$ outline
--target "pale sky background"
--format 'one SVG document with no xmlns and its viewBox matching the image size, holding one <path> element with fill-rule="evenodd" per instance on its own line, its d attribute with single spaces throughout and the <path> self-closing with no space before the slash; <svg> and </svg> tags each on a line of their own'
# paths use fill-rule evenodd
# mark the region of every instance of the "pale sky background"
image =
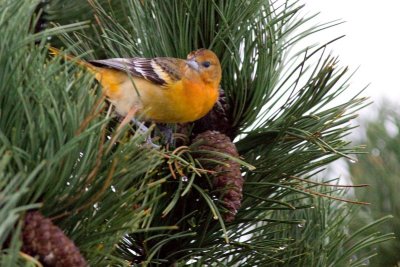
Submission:
<svg viewBox="0 0 400 267">
<path fill-rule="evenodd" d="M 320 23 L 340 19 L 346 22 L 323 32 L 318 35 L 324 42 L 344 34 L 344 38 L 334 43 L 330 47 L 333 55 L 338 55 L 342 66 L 348 65 L 351 71 L 360 68 L 350 82 L 349 94 L 356 92 L 371 83 L 362 96 L 370 96 L 374 103 L 359 112 L 361 121 L 372 119 L 379 103 L 385 98 L 400 105 L 400 87 L 399 83 L 400 75 L 400 0 L 384 0 L 380 1 L 364 0 L 301 0 L 306 6 L 302 9 L 309 14 L 321 13 L 313 20 Z M 334 173 L 346 180 L 349 176 L 345 159 L 334 163 Z M 357 139 L 364 133 L 360 130 L 353 132 L 351 139 Z"/>
<path fill-rule="evenodd" d="M 364 0 L 301 0 L 306 5 L 303 9 L 312 14 L 320 12 L 320 15 L 314 20 L 321 22 L 342 19 L 345 23 L 320 34 L 330 39 L 343 34 L 347 36 L 330 46 L 334 55 L 339 55 L 340 60 L 343 65 L 349 65 L 353 70 L 360 67 L 352 81 L 351 89 L 357 90 L 365 86 L 366 84 L 371 83 L 369 87 L 364 94 L 370 96 L 374 101 L 379 102 L 380 97 L 386 97 L 393 101 L 400 101 L 400 86 L 398 81 L 400 74 L 400 0 L 384 0 L 380 1 Z M 374 105 L 367 108 L 372 110 Z"/>
</svg>

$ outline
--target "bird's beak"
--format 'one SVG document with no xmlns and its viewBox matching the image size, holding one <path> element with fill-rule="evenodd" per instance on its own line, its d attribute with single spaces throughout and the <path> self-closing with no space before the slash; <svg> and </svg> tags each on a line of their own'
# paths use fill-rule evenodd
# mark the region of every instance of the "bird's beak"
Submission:
<svg viewBox="0 0 400 267">
<path fill-rule="evenodd" d="M 200 67 L 198 62 L 196 61 L 194 60 L 196 59 L 189 59 L 191 60 L 187 60 L 186 62 L 188 66 L 196 71 L 199 71 Z"/>
</svg>

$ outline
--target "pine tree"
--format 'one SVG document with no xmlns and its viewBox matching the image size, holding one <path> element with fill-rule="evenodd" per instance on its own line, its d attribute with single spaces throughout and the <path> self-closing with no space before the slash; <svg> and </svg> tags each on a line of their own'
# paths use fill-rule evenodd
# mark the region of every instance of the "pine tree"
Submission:
<svg viewBox="0 0 400 267">
<path fill-rule="evenodd" d="M 359 232 L 349 233 L 348 225 L 353 213 L 351 204 L 336 200 L 346 197 L 339 187 L 313 181 L 314 177 L 329 163 L 340 158 L 349 158 L 360 150 L 344 139 L 353 130 L 349 123 L 366 103 L 362 96 L 346 97 L 346 101 L 338 104 L 332 102 L 348 88 L 348 68 L 340 67 L 337 58 L 324 53 L 329 44 L 297 48 L 298 42 L 321 30 L 334 26 L 335 22 L 310 27 L 306 25 L 315 18 L 302 16 L 303 7 L 295 1 L 276 2 L 268 0 L 242 1 L 173 0 L 163 1 L 129 0 L 121 1 L 37 0 L 23 1 L 1 0 L 0 9 L 0 183 L 0 266 L 140 266 L 360 266 L 374 254 L 362 250 L 393 236 L 375 233 L 374 226 L 383 220 L 363 225 Z M 60 57 L 50 57 L 46 46 L 50 44 L 87 59 L 107 57 L 158 56 L 185 57 L 188 52 L 201 47 L 211 48 L 220 57 L 223 70 L 222 91 L 219 103 L 205 119 L 187 125 L 171 125 L 177 138 L 174 144 L 167 145 L 160 139 L 161 150 L 147 147 L 144 143 L 146 136 L 129 127 L 115 138 L 119 119 L 101 95 L 99 87 L 90 74 Z M 373 231 L 368 239 L 359 238 L 360 232 Z M 156 141 L 160 134 L 155 129 L 151 137 Z"/>
<path fill-rule="evenodd" d="M 355 222 L 362 221 L 370 221 L 381 218 L 385 216 L 394 216 L 391 220 L 383 224 L 379 225 L 379 231 L 383 233 L 394 232 L 397 239 L 372 247 L 378 252 L 378 256 L 371 259 L 371 266 L 398 266 L 400 263 L 400 257 L 398 253 L 400 249 L 399 237 L 400 221 L 398 215 L 400 210 L 397 192 L 400 181 L 399 179 L 400 153 L 399 147 L 400 111 L 397 106 L 393 103 L 386 101 L 376 108 L 376 117 L 367 121 L 362 122 L 362 128 L 366 133 L 362 139 L 357 141 L 363 143 L 367 146 L 368 154 L 359 156 L 359 164 L 350 164 L 350 168 L 352 179 L 358 183 L 366 183 L 370 185 L 370 190 L 356 191 L 358 197 L 373 204 L 360 210 L 358 214 L 358 220 L 354 220 L 353 228 L 359 228 L 360 224 Z M 371 233 L 367 233 L 363 234 L 366 236 Z"/>
</svg>

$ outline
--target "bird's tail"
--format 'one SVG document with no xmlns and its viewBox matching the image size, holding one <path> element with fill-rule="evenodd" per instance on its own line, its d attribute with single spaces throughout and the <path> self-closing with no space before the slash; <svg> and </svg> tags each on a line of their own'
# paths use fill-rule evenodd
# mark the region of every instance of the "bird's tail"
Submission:
<svg viewBox="0 0 400 267">
<path fill-rule="evenodd" d="M 58 49 L 53 47 L 49 47 L 48 49 L 53 56 L 57 56 L 59 55 L 63 56 L 65 60 L 74 62 L 75 63 L 80 66 L 82 66 L 84 67 L 92 73 L 94 74 L 98 74 L 98 68 L 86 61 L 78 58 L 74 56 L 67 54 L 64 52 Z"/>
</svg>

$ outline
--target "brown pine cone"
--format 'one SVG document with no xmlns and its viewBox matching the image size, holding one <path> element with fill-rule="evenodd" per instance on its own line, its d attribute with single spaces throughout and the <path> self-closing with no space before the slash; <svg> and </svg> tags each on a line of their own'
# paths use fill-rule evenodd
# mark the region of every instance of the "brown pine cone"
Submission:
<svg viewBox="0 0 400 267">
<path fill-rule="evenodd" d="M 86 267 L 88 265 L 76 246 L 63 232 L 61 229 L 54 225 L 50 219 L 46 218 L 38 211 L 31 211 L 26 214 L 22 233 L 23 243 L 22 251 L 32 256 L 38 256 L 40 261 L 44 266 L 51 267 Z"/>
<path fill-rule="evenodd" d="M 224 220 L 231 223 L 234 219 L 237 212 L 241 205 L 243 183 L 244 181 L 240 169 L 240 164 L 225 157 L 217 156 L 210 154 L 206 156 L 202 155 L 197 159 L 205 158 L 211 159 L 225 163 L 216 165 L 206 161 L 203 163 L 205 168 L 215 171 L 213 182 L 214 187 L 220 191 L 221 197 L 228 212 L 224 214 Z M 197 149 L 201 150 L 213 151 L 227 154 L 234 157 L 239 157 L 236 147 L 231 141 L 229 137 L 216 131 L 207 131 L 197 135 L 192 142 L 202 142 Z"/>
</svg>

